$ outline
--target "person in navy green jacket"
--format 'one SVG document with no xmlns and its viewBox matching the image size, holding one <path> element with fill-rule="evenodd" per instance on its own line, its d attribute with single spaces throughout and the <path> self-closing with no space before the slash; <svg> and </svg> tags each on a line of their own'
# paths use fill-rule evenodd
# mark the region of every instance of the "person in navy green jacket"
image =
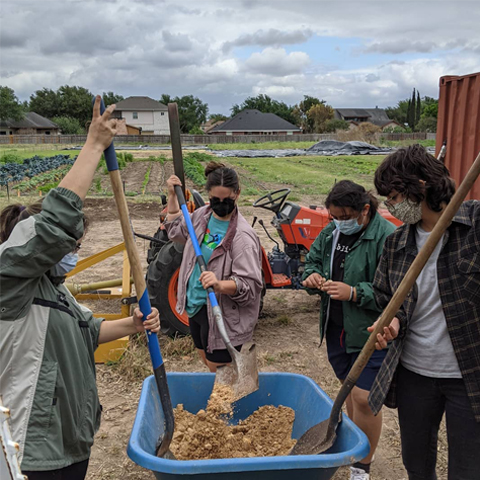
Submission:
<svg viewBox="0 0 480 480">
<path fill-rule="evenodd" d="M 327 197 L 326 204 L 333 221 L 323 229 L 314 242 L 306 259 L 303 284 L 309 294 L 319 294 L 321 298 L 320 321 L 320 333 L 321 341 L 326 338 L 328 357 L 338 379 L 343 382 L 369 336 L 367 328 L 373 324 L 379 316 L 380 310 L 376 304 L 372 283 L 386 237 L 395 231 L 395 226 L 378 214 L 378 200 L 360 185 L 344 179 L 336 184 Z M 375 417 L 368 404 L 368 395 L 386 352 L 378 351 L 372 356 L 346 401 L 348 415 L 368 436 L 371 447 L 369 455 L 351 468 L 351 478 L 366 480 L 369 476 L 370 464 L 380 437 L 382 422 L 381 412 Z"/>
</svg>

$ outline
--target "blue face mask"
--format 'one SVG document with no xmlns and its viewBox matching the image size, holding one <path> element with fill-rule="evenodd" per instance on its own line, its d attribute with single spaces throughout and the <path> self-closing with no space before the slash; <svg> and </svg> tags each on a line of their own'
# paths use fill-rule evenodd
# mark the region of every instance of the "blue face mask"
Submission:
<svg viewBox="0 0 480 480">
<path fill-rule="evenodd" d="M 336 227 L 342 234 L 347 235 L 353 235 L 359 232 L 363 227 L 363 225 L 359 224 L 357 219 L 342 220 L 338 220 L 334 219 L 334 224 L 335 222 Z"/>
<path fill-rule="evenodd" d="M 69 253 L 62 258 L 56 265 L 52 267 L 51 271 L 53 276 L 58 277 L 63 277 L 75 268 L 77 264 L 78 260 L 78 254 L 74 253 Z"/>
</svg>

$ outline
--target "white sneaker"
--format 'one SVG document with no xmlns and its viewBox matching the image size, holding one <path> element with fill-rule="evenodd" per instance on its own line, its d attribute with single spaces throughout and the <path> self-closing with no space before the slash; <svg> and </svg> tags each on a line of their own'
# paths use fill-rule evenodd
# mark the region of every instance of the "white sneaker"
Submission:
<svg viewBox="0 0 480 480">
<path fill-rule="evenodd" d="M 353 467 L 350 467 L 350 480 L 367 480 L 371 479 L 369 473 L 367 473 L 362 469 L 357 468 Z"/>
</svg>

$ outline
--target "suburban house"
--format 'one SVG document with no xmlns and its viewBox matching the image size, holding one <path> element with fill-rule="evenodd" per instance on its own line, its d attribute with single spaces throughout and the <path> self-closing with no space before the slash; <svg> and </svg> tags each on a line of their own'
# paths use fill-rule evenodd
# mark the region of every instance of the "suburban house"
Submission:
<svg viewBox="0 0 480 480">
<path fill-rule="evenodd" d="M 200 129 L 205 133 L 209 133 L 210 130 L 218 126 L 219 126 L 225 122 L 225 120 L 218 120 L 216 121 L 211 119 L 206 122 L 200 125 Z"/>
<path fill-rule="evenodd" d="M 34 112 L 27 112 L 24 118 L 18 121 L 10 120 L 4 120 L 0 121 L 0 135 L 55 135 L 59 133 L 59 128 L 55 123 L 44 117 Z"/>
<path fill-rule="evenodd" d="M 208 134 L 229 135 L 289 135 L 302 133 L 300 128 L 272 113 L 263 113 L 255 109 L 247 109 L 242 111 L 230 119 L 208 131 Z"/>
<path fill-rule="evenodd" d="M 389 119 L 384 109 L 376 107 L 374 108 L 342 108 L 334 109 L 334 119 L 344 120 L 350 123 L 353 128 L 364 122 L 369 122 L 382 128 L 393 127 L 401 125 L 397 121 Z"/>
<path fill-rule="evenodd" d="M 168 110 L 167 106 L 149 97 L 143 96 L 131 96 L 117 103 L 113 117 L 125 120 L 125 125 L 140 129 L 142 134 L 168 135 L 170 133 L 168 117 Z"/>
</svg>

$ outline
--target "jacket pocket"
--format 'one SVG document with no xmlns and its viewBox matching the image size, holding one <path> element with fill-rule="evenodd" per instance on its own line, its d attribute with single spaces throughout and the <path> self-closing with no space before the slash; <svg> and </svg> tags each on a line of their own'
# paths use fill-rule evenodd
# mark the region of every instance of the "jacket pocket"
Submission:
<svg viewBox="0 0 480 480">
<path fill-rule="evenodd" d="M 471 252 L 473 253 L 461 257 L 457 264 L 459 270 L 461 275 L 461 286 L 470 297 L 469 301 L 478 304 L 480 293 L 480 254 Z"/>
<path fill-rule="evenodd" d="M 57 362 L 49 361 L 45 361 L 42 363 L 37 383 L 28 428 L 28 436 L 29 440 L 36 440 L 45 438 L 51 425 L 52 419 L 56 406 L 55 390 L 57 381 L 57 370 L 58 372 Z"/>
</svg>

